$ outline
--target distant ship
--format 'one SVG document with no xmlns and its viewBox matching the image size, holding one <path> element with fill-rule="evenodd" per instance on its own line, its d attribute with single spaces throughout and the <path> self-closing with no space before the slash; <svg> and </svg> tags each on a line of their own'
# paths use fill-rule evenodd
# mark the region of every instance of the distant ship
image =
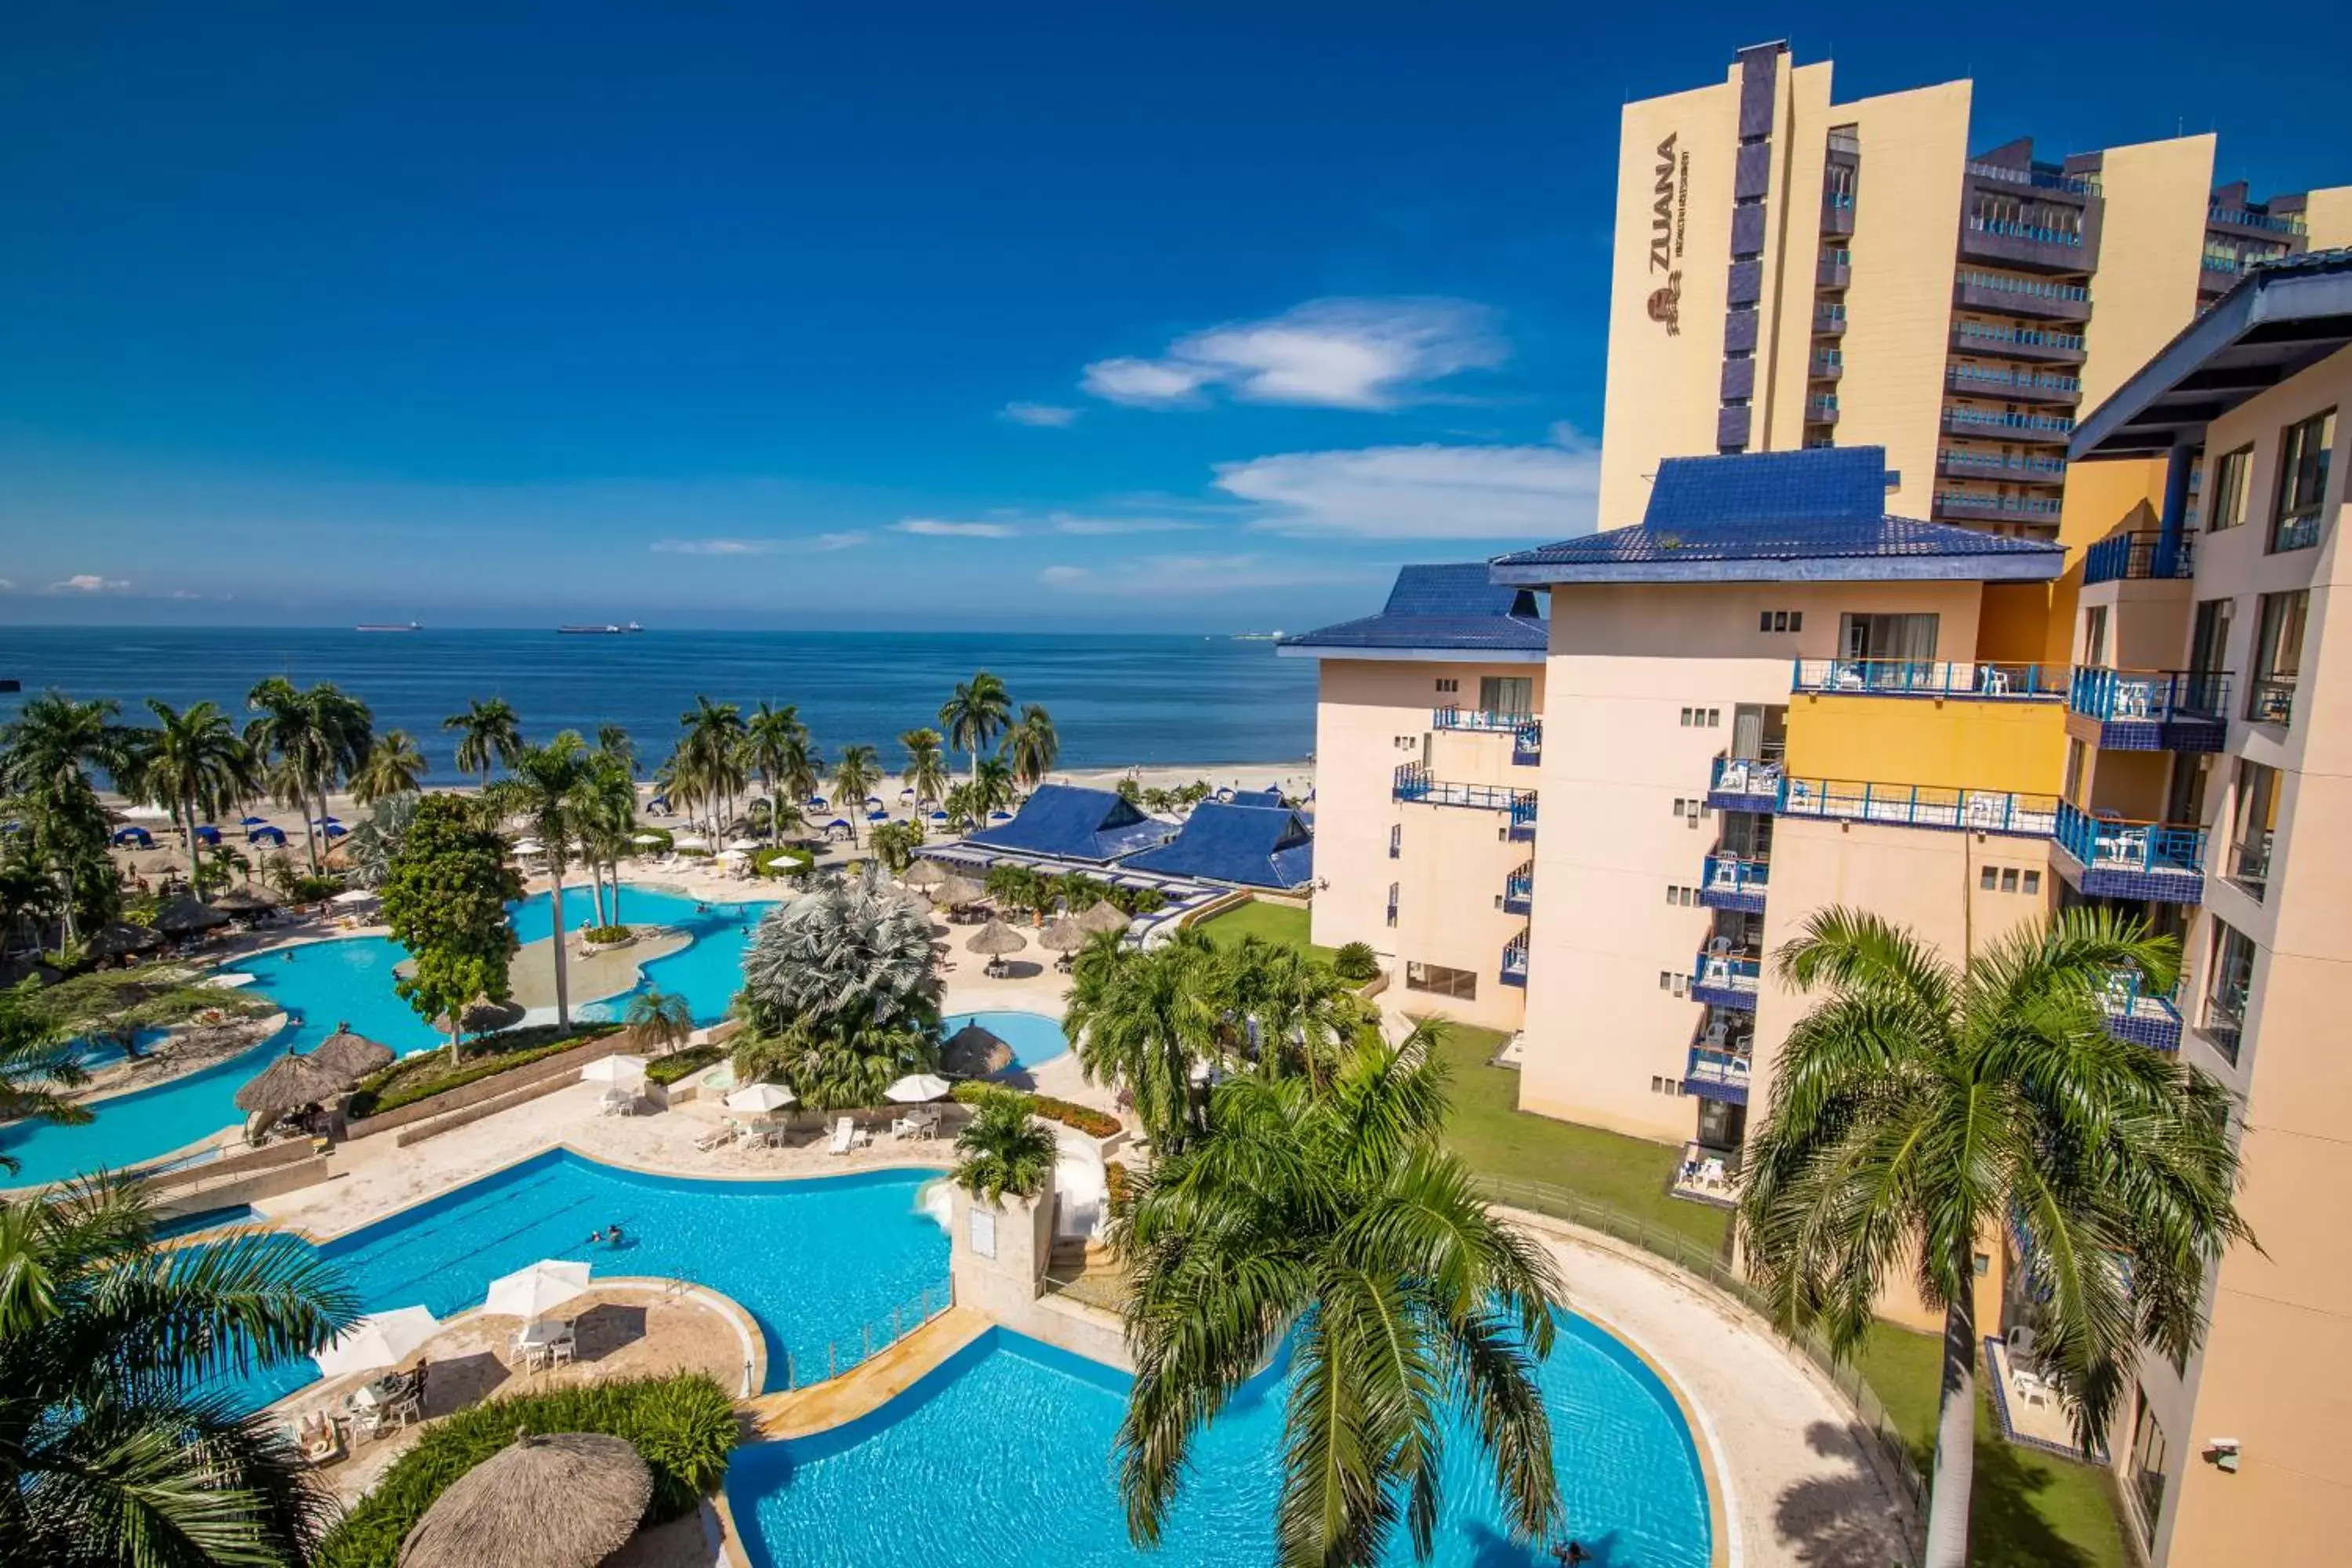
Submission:
<svg viewBox="0 0 2352 1568">
<path fill-rule="evenodd" d="M 625 624 L 563 625 L 557 628 L 560 635 L 623 635 L 642 633 L 645 628 L 635 621 Z"/>
<path fill-rule="evenodd" d="M 370 633 L 414 633 L 423 629 L 420 623 L 413 621 L 404 624 L 362 624 L 354 627 L 356 631 Z"/>
<path fill-rule="evenodd" d="M 1248 632 L 1233 635 L 1232 640 L 1251 641 L 1277 641 L 1285 635 L 1279 628 L 1265 632 Z"/>
</svg>

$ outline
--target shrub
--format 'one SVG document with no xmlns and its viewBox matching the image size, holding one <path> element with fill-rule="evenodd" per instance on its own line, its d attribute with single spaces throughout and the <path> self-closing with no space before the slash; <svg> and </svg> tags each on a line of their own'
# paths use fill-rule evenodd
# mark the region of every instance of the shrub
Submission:
<svg viewBox="0 0 2352 1568">
<path fill-rule="evenodd" d="M 467 1056 L 453 1065 L 444 1051 L 403 1059 L 363 1080 L 352 1100 L 350 1113 L 352 1120 L 383 1113 L 528 1065 L 613 1032 L 619 1026 L 607 1022 L 579 1024 L 568 1031 L 553 1025 L 535 1026 L 483 1036 L 467 1045 Z"/>
<path fill-rule="evenodd" d="M 1049 1096 L 1027 1095 L 1031 1114 L 1066 1125 L 1097 1139 L 1109 1138 L 1121 1131 L 1124 1124 L 1116 1117 L 1097 1109 Z M 955 1085 L 950 1097 L 959 1103 L 978 1106 L 1003 1090 L 1002 1086 L 978 1080 L 968 1080 Z"/>
<path fill-rule="evenodd" d="M 332 897 L 345 889 L 341 879 L 327 876 L 306 876 L 294 878 L 288 893 L 293 903 L 308 903 Z"/>
<path fill-rule="evenodd" d="M 1132 1201 L 1132 1177 L 1127 1166 L 1119 1161 L 1106 1161 L 1104 1167 L 1107 1207 L 1113 1219 L 1124 1217 Z"/>
<path fill-rule="evenodd" d="M 583 928 L 580 934 L 584 942 L 594 945 L 611 945 L 629 940 L 634 934 L 630 927 L 625 924 L 598 925 Z"/>
<path fill-rule="evenodd" d="M 1359 941 L 1346 943 L 1337 951 L 1332 961 L 1332 967 L 1342 979 L 1357 984 L 1369 983 L 1381 973 L 1376 951 L 1368 943 Z"/>
<path fill-rule="evenodd" d="M 726 1047 L 715 1045 L 705 1045 L 676 1052 L 650 1062 L 645 1074 L 648 1081 L 664 1085 L 673 1084 L 700 1069 L 725 1058 L 728 1054 Z"/>
<path fill-rule="evenodd" d="M 644 1522 L 651 1525 L 685 1515 L 719 1485 L 740 1434 L 733 1401 L 706 1373 L 650 1378 L 617 1380 L 481 1403 L 426 1426 L 418 1441 L 320 1542 L 310 1561 L 319 1568 L 395 1568 L 402 1541 L 450 1484 L 512 1443 L 519 1426 L 536 1434 L 584 1432 L 616 1436 L 632 1442 L 653 1473 L 654 1488 Z"/>
</svg>

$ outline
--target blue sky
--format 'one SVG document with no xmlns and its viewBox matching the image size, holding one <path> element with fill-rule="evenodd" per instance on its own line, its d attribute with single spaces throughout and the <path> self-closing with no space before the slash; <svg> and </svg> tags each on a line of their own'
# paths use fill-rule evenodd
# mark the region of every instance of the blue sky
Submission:
<svg viewBox="0 0 2352 1568">
<path fill-rule="evenodd" d="M 0 106 L 0 622 L 343 624 L 359 617 L 512 626 L 593 616 L 671 625 L 1059 629 L 1298 627 L 1368 609 L 1401 560 L 1461 558 L 1591 527 L 1616 116 L 1622 101 L 1717 78 L 1738 45 L 1787 35 L 1802 60 L 1835 58 L 1841 98 L 1973 74 L 1978 143 L 2032 132 L 2050 153 L 2217 128 L 2223 174 L 2268 191 L 2352 180 L 2352 148 L 2315 67 L 2260 65 L 2255 40 L 2214 71 L 2210 9 L 2074 6 L 2102 50 L 2067 48 L 2056 69 L 1933 7 L 1793 14 L 1726 5 L 895 5 L 96 6 L 31 2 L 12 6 Z M 2352 25 L 2326 6 L 2297 18 L 2296 59 L 2341 58 Z"/>
</svg>

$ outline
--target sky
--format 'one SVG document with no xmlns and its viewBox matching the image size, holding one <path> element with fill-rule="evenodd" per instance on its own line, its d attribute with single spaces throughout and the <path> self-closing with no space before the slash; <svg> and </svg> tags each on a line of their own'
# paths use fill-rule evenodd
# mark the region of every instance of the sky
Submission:
<svg viewBox="0 0 2352 1568">
<path fill-rule="evenodd" d="M 1512 4 L 811 4 L 102 5 L 16 0 L 0 79 L 0 623 L 531 626 L 583 617 L 711 627 L 1293 630 L 1373 609 L 1400 562 L 1471 558 L 1592 529 L 1619 106 L 1720 79 L 1738 46 L 1785 36 L 1801 63 L 1833 58 L 1840 99 L 1973 75 L 1976 143 L 2033 133 L 2047 154 L 2217 129 L 2221 178 L 2249 177 L 2258 194 L 2352 181 L 2340 103 L 2293 62 L 2213 70 L 2210 7 L 2073 5 L 2022 52 L 1950 8 Z M 2323 5 L 2297 17 L 2296 58 L 2343 58 L 2352 13 Z"/>
</svg>

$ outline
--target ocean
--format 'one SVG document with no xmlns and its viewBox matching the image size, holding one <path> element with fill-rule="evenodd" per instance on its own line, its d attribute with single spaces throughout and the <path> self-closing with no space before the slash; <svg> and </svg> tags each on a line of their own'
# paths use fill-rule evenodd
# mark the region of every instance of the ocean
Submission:
<svg viewBox="0 0 2352 1568">
<path fill-rule="evenodd" d="M 454 782 L 454 737 L 442 724 L 475 698 L 502 697 L 515 708 L 530 740 L 616 721 L 630 731 L 645 771 L 666 757 L 697 694 L 750 708 L 761 700 L 794 704 L 828 761 L 847 742 L 871 742 L 891 770 L 904 759 L 898 734 L 930 725 L 955 683 L 983 668 L 1004 679 L 1015 705 L 1037 702 L 1050 710 L 1061 742 L 1060 769 L 1292 763 L 1313 750 L 1316 680 L 1313 660 L 1277 658 L 1271 643 L 1198 636 L 648 631 L 623 636 L 566 636 L 548 631 L 432 630 L 394 634 L 319 629 L 0 627 L 0 676 L 21 681 L 22 694 L 0 694 L 0 723 L 12 718 L 26 697 L 54 687 L 78 698 L 114 697 L 131 722 L 143 721 L 151 696 L 178 707 L 208 698 L 241 720 L 246 692 L 263 677 L 284 674 L 302 685 L 331 679 L 371 705 L 378 731 L 401 728 L 415 736 L 432 767 L 426 782 Z"/>
</svg>

